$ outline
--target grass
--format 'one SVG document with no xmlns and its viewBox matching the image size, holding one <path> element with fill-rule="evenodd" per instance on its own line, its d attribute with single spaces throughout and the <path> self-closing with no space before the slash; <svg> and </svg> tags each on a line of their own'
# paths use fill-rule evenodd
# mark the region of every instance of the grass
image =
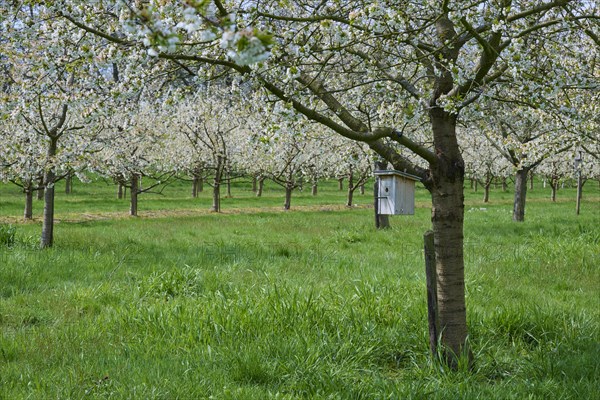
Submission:
<svg viewBox="0 0 600 400">
<path fill-rule="evenodd" d="M 186 184 L 176 184 L 166 189 L 163 196 L 144 194 L 140 199 L 141 218 L 127 218 L 127 201 L 113 199 L 113 188 L 98 183 L 76 186 L 74 195 L 58 193 L 54 249 L 37 250 L 40 222 L 19 223 L 23 198 L 14 188 L 0 185 L 0 218 L 16 227 L 11 244 L 0 244 L 0 399 L 388 399 L 594 399 L 600 391 L 600 191 L 593 181 L 586 184 L 581 216 L 574 216 L 574 189 L 560 190 L 557 203 L 548 202 L 549 190 L 539 187 L 530 192 L 525 224 L 511 222 L 512 193 L 492 192 L 490 204 L 481 203 L 481 193 L 467 189 L 465 232 L 467 297 L 470 340 L 477 357 L 474 371 L 449 371 L 429 361 L 421 235 L 431 225 L 426 192 L 418 190 L 415 216 L 392 217 L 392 230 L 374 231 L 369 196 L 357 196 L 358 208 L 344 209 L 344 195 L 331 183 L 324 184 L 317 198 L 299 192 L 293 200 L 291 212 L 280 212 L 284 197 L 278 188 L 268 186 L 263 199 L 255 199 L 244 183 L 234 187 L 232 199 L 224 199 L 222 215 L 203 212 L 210 207 L 209 193 L 190 200 Z M 187 210 L 184 216 L 172 210 Z"/>
</svg>

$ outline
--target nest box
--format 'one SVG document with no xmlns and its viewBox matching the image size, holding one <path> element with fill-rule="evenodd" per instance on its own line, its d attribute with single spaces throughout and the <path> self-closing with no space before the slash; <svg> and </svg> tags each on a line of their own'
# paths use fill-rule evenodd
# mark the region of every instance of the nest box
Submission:
<svg viewBox="0 0 600 400">
<path fill-rule="evenodd" d="M 378 214 L 383 215 L 414 215 L 415 199 L 415 182 L 420 181 L 419 177 L 399 171 L 391 170 L 374 171 L 374 173 L 378 181 L 378 193 L 377 197 L 378 209 Z"/>
</svg>

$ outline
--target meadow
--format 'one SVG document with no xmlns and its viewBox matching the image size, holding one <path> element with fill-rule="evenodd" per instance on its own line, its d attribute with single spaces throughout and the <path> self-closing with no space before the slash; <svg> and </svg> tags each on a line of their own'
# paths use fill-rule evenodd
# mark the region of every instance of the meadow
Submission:
<svg viewBox="0 0 600 400">
<path fill-rule="evenodd" d="M 14 230 L 14 241 L 0 243 L 0 399 L 598 399 L 600 388 L 600 190 L 597 182 L 586 183 L 581 215 L 575 216 L 575 189 L 560 189 L 556 203 L 550 202 L 550 190 L 539 183 L 528 194 L 525 223 L 511 222 L 512 193 L 493 188 L 489 203 L 482 203 L 482 192 L 466 188 L 465 231 L 467 302 L 471 345 L 476 357 L 473 369 L 447 370 L 429 356 L 422 236 L 430 227 L 430 204 L 426 190 L 418 189 L 415 216 L 391 216 L 391 229 L 375 231 L 369 193 L 355 196 L 357 207 L 344 208 L 345 192 L 337 191 L 337 182 L 324 182 L 315 198 L 307 191 L 294 193 L 291 212 L 283 212 L 283 191 L 270 183 L 261 198 L 255 198 L 247 182 L 234 183 L 233 198 L 223 198 L 221 214 L 210 213 L 209 187 L 193 200 L 187 183 L 177 181 L 159 194 L 141 194 L 139 218 L 127 217 L 128 201 L 115 199 L 115 187 L 99 181 L 87 184 L 76 182 L 73 193 L 66 196 L 60 183 L 57 187 L 55 246 L 45 250 L 38 250 L 42 201 L 34 202 L 35 221 L 21 223 L 23 196 L 15 186 L 0 185 L 0 228 Z"/>
</svg>

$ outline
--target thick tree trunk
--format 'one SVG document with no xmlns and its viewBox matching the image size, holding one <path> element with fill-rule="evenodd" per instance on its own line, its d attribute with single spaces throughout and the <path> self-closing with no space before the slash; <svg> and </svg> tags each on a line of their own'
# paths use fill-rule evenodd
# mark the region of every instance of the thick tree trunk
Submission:
<svg viewBox="0 0 600 400">
<path fill-rule="evenodd" d="M 285 197 L 284 210 L 290 210 L 291 206 L 291 202 L 292 192 L 294 187 L 292 183 L 287 182 L 285 188 Z"/>
<path fill-rule="evenodd" d="M 523 168 L 517 171 L 515 177 L 515 189 L 513 211 L 513 221 L 524 222 L 527 188 L 529 168 Z"/>
<path fill-rule="evenodd" d="M 551 179 L 550 183 L 551 189 L 551 200 L 552 202 L 556 202 L 556 196 L 558 188 L 559 183 L 558 178 L 553 176 Z"/>
<path fill-rule="evenodd" d="M 193 198 L 197 198 L 198 197 L 198 193 L 199 179 L 198 175 L 194 174 L 192 178 L 192 196 Z"/>
<path fill-rule="evenodd" d="M 51 168 L 46 171 L 44 179 L 44 202 L 43 221 L 41 239 L 41 247 L 44 248 L 51 247 L 53 244 L 54 210 L 54 202 L 56 174 L 52 168 Z M 58 138 L 51 137 L 47 155 L 50 160 L 56 155 Z"/>
<path fill-rule="evenodd" d="M 131 175 L 130 202 L 130 216 L 138 216 L 138 205 L 139 183 L 139 175 L 135 173 Z"/>
<path fill-rule="evenodd" d="M 30 182 L 24 189 L 25 197 L 24 218 L 24 220 L 31 220 L 33 215 L 33 194 L 32 183 Z"/>
<path fill-rule="evenodd" d="M 437 158 L 436 162 L 430 166 L 433 184 L 430 190 L 432 197 L 432 222 L 434 235 L 435 255 L 437 278 L 437 298 L 439 325 L 444 355 L 447 362 L 453 367 L 457 366 L 459 356 L 466 354 L 470 362 L 473 357 L 466 343 L 468 332 L 466 314 L 463 247 L 464 195 L 464 164 L 456 138 L 456 117 L 439 108 L 432 108 L 430 112 Z"/>
<path fill-rule="evenodd" d="M 265 177 L 261 176 L 258 179 L 258 188 L 256 192 L 256 197 L 261 197 L 263 192 L 264 186 Z"/>
<path fill-rule="evenodd" d="M 484 203 L 488 203 L 489 201 L 489 194 L 490 192 L 491 180 L 484 185 L 484 192 L 483 201 Z"/>
</svg>

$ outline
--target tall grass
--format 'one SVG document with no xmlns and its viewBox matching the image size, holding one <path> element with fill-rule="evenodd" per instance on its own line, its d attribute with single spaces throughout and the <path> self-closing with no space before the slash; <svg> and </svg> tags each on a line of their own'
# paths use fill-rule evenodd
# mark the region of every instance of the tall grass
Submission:
<svg viewBox="0 0 600 400">
<path fill-rule="evenodd" d="M 475 369 L 451 372 L 429 360 L 421 234 L 430 227 L 426 197 L 421 191 L 415 217 L 392 217 L 392 230 L 374 231 L 370 209 L 336 209 L 318 204 L 343 204 L 343 195 L 330 186 L 323 189 L 323 198 L 299 195 L 297 203 L 312 208 L 284 213 L 269 209 L 280 206 L 280 193 L 274 190 L 261 199 L 235 191 L 230 208 L 266 207 L 249 213 L 171 216 L 166 213 L 160 218 L 76 218 L 76 212 L 99 213 L 110 211 L 112 199 L 86 199 L 96 186 L 76 188 L 76 196 L 61 199 L 55 248 L 40 251 L 36 248 L 39 223 L 17 224 L 12 246 L 0 246 L 0 398 L 137 399 L 395 399 L 594 399 L 600 389 L 600 245 L 598 191 L 587 191 L 582 216 L 576 217 L 566 189 L 564 201 L 549 203 L 542 189 L 531 191 L 525 224 L 512 224 L 510 195 L 495 191 L 490 204 L 480 204 L 480 193 L 467 192 L 465 233 L 467 298 L 470 338 L 476 357 Z M 2 215 L 19 215 L 18 196 L 1 186 Z M 154 206 L 157 211 L 192 199 L 156 198 Z M 11 214 L 3 207 L 15 203 Z M 358 202 L 371 203 L 367 196 Z"/>
</svg>

